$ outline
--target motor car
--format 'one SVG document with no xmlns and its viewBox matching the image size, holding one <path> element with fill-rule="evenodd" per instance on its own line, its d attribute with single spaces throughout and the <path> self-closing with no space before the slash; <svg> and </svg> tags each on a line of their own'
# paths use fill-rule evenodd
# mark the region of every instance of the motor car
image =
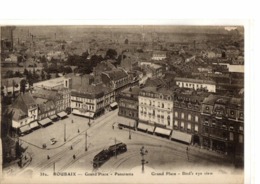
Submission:
<svg viewBox="0 0 260 184">
<path fill-rule="evenodd" d="M 51 143 L 51 145 L 54 145 L 57 141 L 56 142 L 55 138 L 51 138 L 53 139 L 50 139 Z"/>
</svg>

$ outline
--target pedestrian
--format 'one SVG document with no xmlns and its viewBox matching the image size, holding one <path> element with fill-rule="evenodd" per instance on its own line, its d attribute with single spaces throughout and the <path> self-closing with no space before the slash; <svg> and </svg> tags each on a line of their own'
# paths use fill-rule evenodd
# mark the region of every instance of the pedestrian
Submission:
<svg viewBox="0 0 260 184">
<path fill-rule="evenodd" d="M 71 150 L 73 150 L 73 147 L 71 145 Z"/>
<path fill-rule="evenodd" d="M 75 153 L 73 156 L 73 159 L 76 159 Z"/>
<path fill-rule="evenodd" d="M 112 126 L 112 127 L 114 131 L 114 123 Z"/>
<path fill-rule="evenodd" d="M 78 128 L 78 133 L 80 133 L 80 130 Z"/>
<path fill-rule="evenodd" d="M 50 156 L 48 154 L 47 157 L 48 161 L 50 158 Z"/>
<path fill-rule="evenodd" d="M 89 128 L 91 125 L 89 121 L 88 124 Z"/>
</svg>

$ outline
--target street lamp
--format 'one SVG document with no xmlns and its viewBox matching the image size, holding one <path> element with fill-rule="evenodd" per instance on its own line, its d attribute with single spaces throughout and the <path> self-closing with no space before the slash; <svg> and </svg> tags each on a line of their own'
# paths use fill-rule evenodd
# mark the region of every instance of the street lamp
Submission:
<svg viewBox="0 0 260 184">
<path fill-rule="evenodd" d="M 147 155 L 148 153 L 148 151 L 144 149 L 144 146 L 142 146 L 141 150 L 140 148 L 140 153 L 142 158 L 141 162 L 142 168 L 142 173 L 144 173 L 144 165 L 148 163 L 149 162 L 144 159 L 144 155 Z"/>
<path fill-rule="evenodd" d="M 88 150 L 87 145 L 87 140 L 88 134 L 87 136 L 87 132 L 86 130 L 85 137 L 85 151 L 87 151 Z"/>
<path fill-rule="evenodd" d="M 64 142 L 66 142 L 66 124 L 64 122 Z"/>
<path fill-rule="evenodd" d="M 129 123 L 129 139 L 131 139 L 131 132 L 130 125 L 130 121 Z"/>
</svg>

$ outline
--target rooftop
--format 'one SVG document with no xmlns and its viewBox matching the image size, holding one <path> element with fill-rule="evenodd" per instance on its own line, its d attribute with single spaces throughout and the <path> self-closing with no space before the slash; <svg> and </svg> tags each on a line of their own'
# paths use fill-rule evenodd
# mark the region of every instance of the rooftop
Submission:
<svg viewBox="0 0 260 184">
<path fill-rule="evenodd" d="M 194 83 L 209 84 L 216 84 L 214 81 L 210 80 L 196 79 L 191 78 L 187 78 L 175 77 L 175 81 L 190 82 Z"/>
<path fill-rule="evenodd" d="M 121 69 L 116 69 L 118 70 L 107 71 L 102 73 L 108 75 L 109 78 L 114 81 L 124 78 L 128 76 L 126 72 L 125 71 Z"/>
</svg>

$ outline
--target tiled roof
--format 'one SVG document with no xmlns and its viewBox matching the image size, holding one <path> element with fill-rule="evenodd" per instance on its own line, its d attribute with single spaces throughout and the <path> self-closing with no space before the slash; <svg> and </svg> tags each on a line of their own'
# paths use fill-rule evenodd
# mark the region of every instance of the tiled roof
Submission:
<svg viewBox="0 0 260 184">
<path fill-rule="evenodd" d="M 124 78 L 128 76 L 126 72 L 124 70 L 116 69 L 118 70 L 107 71 L 102 73 L 108 75 L 111 80 L 116 81 L 120 79 Z"/>
<path fill-rule="evenodd" d="M 20 109 L 16 108 L 14 108 L 12 109 L 13 115 L 12 119 L 18 121 L 22 119 L 27 116 L 27 113 L 26 113 Z"/>
<path fill-rule="evenodd" d="M 173 95 L 173 94 L 172 90 L 162 87 L 163 88 L 151 87 L 145 87 L 141 89 L 141 91 L 150 92 L 158 94 L 161 94 L 159 93 L 166 95 Z"/>
<path fill-rule="evenodd" d="M 36 90 L 32 93 L 33 97 L 38 98 L 47 99 L 51 99 L 53 100 L 58 98 L 59 96 L 60 98 L 60 93 L 59 95 L 58 91 L 54 90 L 49 90 L 40 88 Z"/>
<path fill-rule="evenodd" d="M 209 80 L 195 79 L 189 78 L 185 78 L 175 77 L 175 81 L 190 82 L 194 83 L 209 84 L 217 84 L 213 81 Z"/>
<path fill-rule="evenodd" d="M 103 95 L 112 91 L 113 90 L 109 88 L 102 84 L 98 85 L 95 86 L 91 85 L 90 85 L 86 88 L 72 89 L 71 93 L 72 97 L 73 95 L 82 97 L 91 98 L 89 99 L 99 98 L 103 96 Z"/>
<path fill-rule="evenodd" d="M 135 87 L 131 87 L 126 89 L 121 92 L 127 94 L 139 95 L 140 89 L 138 86 L 133 86 Z"/>
<path fill-rule="evenodd" d="M 35 101 L 32 96 L 29 92 L 25 93 L 21 93 L 14 102 L 12 106 L 12 108 L 16 108 L 21 110 L 22 111 L 27 114 L 29 106 L 34 105 L 36 105 Z"/>
</svg>

